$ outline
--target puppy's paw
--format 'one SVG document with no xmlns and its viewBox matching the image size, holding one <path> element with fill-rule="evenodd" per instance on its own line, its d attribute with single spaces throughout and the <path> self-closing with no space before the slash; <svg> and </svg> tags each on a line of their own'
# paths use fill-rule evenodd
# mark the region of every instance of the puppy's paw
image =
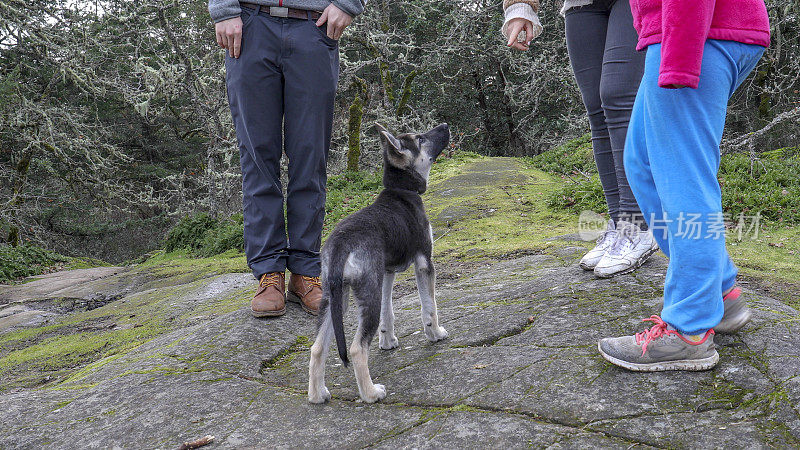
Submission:
<svg viewBox="0 0 800 450">
<path fill-rule="evenodd" d="M 435 342 L 446 339 L 449 336 L 447 331 L 443 327 L 439 326 L 438 328 L 430 327 L 425 327 L 425 333 L 427 337 L 431 342 Z"/>
<path fill-rule="evenodd" d="M 398 338 L 394 335 L 387 337 L 383 332 L 379 336 L 379 347 L 384 350 L 389 350 L 394 349 L 399 347 L 399 342 Z"/>
<path fill-rule="evenodd" d="M 367 403 L 373 403 L 380 400 L 384 399 L 386 396 L 386 390 L 384 385 L 378 384 L 374 384 L 372 392 L 371 392 L 365 396 L 362 396 L 362 400 Z"/>
<path fill-rule="evenodd" d="M 314 392 L 309 391 L 309 403 L 316 404 L 321 404 L 326 402 L 331 399 L 331 395 L 327 387 L 323 386 L 318 390 Z"/>
</svg>

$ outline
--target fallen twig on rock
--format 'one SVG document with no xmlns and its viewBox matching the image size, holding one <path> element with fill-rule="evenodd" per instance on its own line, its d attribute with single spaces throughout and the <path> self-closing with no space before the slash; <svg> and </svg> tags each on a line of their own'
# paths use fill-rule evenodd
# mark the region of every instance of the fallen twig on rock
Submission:
<svg viewBox="0 0 800 450">
<path fill-rule="evenodd" d="M 177 450 L 187 450 L 196 449 L 212 443 L 216 437 L 209 435 L 204 436 L 204 437 L 194 441 L 188 441 L 183 443 Z"/>
</svg>

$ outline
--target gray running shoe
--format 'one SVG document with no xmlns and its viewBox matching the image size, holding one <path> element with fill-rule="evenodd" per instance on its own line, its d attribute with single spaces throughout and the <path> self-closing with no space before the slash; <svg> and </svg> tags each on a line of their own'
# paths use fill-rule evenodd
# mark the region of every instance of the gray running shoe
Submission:
<svg viewBox="0 0 800 450">
<path fill-rule="evenodd" d="M 714 330 L 708 330 L 702 340 L 696 342 L 687 338 L 666 323 L 656 314 L 643 321 L 651 321 L 656 324 L 649 329 L 631 336 L 612 338 L 605 338 L 599 341 L 598 346 L 599 351 L 604 358 L 613 364 L 634 371 L 649 372 L 673 370 L 702 371 L 712 369 L 718 362 L 719 356 L 713 341 Z"/>
<path fill-rule="evenodd" d="M 579 266 L 583 269 L 588 271 L 593 270 L 598 263 L 610 247 L 612 247 L 615 242 L 617 237 L 617 233 L 614 221 L 609 219 L 606 231 L 603 232 L 598 238 L 596 242 L 596 246 L 583 257 L 579 263 Z"/>
<path fill-rule="evenodd" d="M 744 301 L 741 297 L 741 289 L 735 287 L 727 295 L 723 297 L 724 305 L 724 314 L 720 323 L 714 328 L 715 332 L 720 333 L 728 334 L 736 332 L 746 325 L 751 319 L 752 313 Z"/>
<path fill-rule="evenodd" d="M 658 245 L 653 236 L 651 231 L 642 231 L 636 224 L 621 220 L 616 225 L 617 239 L 596 265 L 594 269 L 595 275 L 602 278 L 608 278 L 618 275 L 629 273 L 641 266 L 650 256 L 658 250 Z"/>
</svg>

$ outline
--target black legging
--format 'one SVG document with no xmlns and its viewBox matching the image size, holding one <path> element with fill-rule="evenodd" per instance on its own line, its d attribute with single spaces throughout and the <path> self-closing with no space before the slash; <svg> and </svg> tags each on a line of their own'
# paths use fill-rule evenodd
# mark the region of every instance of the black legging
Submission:
<svg viewBox="0 0 800 450">
<path fill-rule="evenodd" d="M 643 74 L 645 53 L 636 51 L 637 34 L 634 28 L 629 2 L 625 0 L 612 1 L 596 0 L 593 4 L 568 10 L 565 15 L 567 47 L 575 77 L 580 89 L 590 123 L 594 155 L 611 218 L 616 222 L 621 219 L 636 223 L 647 229 L 627 180 L 623 164 L 623 153 L 627 129 L 635 97 Z"/>
</svg>

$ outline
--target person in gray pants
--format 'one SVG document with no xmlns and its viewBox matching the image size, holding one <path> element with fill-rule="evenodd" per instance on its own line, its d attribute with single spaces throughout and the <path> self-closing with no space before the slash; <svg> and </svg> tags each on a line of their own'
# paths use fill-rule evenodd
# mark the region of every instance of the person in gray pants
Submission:
<svg viewBox="0 0 800 450">
<path fill-rule="evenodd" d="M 239 145 L 242 175 L 245 251 L 249 267 L 260 284 L 250 306 L 255 317 L 284 315 L 286 298 L 298 302 L 309 313 L 316 314 L 321 299 L 319 255 L 325 204 L 327 155 L 330 145 L 335 95 L 339 71 L 338 40 L 353 18 L 364 10 L 364 0 L 254 0 L 250 3 L 233 0 L 209 0 L 209 12 L 214 21 L 217 43 L 226 50 L 226 78 L 229 103 Z M 285 219 L 283 191 L 280 179 L 280 159 L 284 151 L 288 160 L 288 180 Z M 285 274 L 287 267 L 291 273 L 287 296 Z"/>
<path fill-rule="evenodd" d="M 649 231 L 627 180 L 623 164 L 624 145 L 633 105 L 643 73 L 645 54 L 636 50 L 638 37 L 634 28 L 630 5 L 627 0 L 566 0 L 562 8 L 565 18 L 567 47 L 574 74 L 582 95 L 591 130 L 593 151 L 610 216 L 606 231 L 600 236 L 595 247 L 582 258 L 579 265 L 586 270 L 593 270 L 597 276 L 608 277 L 631 272 L 637 268 L 658 250 L 657 243 Z M 507 46 L 526 51 L 532 39 L 540 34 L 542 29 L 538 15 L 539 0 L 504 0 L 505 22 L 502 30 L 508 40 Z M 522 30 L 526 32 L 524 40 L 519 39 Z"/>
</svg>

